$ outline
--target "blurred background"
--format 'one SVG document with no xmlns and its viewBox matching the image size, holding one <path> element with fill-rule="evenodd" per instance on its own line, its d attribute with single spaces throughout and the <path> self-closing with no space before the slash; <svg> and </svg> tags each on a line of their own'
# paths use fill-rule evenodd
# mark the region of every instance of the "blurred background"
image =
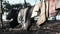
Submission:
<svg viewBox="0 0 60 34">
<path fill-rule="evenodd" d="M 54 16 L 49 16 L 48 21 L 49 19 L 49 21 L 43 24 L 42 24 L 40 29 L 35 31 L 34 30 L 30 31 L 26 32 L 28 31 L 18 31 L 20 30 L 16 31 L 10 31 L 2 29 L 2 25 L 1 18 L 2 20 L 1 16 L 4 12 L 8 12 L 9 11 L 13 8 L 17 9 L 15 8 L 20 9 L 24 8 L 22 6 L 26 5 L 25 4 L 24 0 L 2 0 L 2 3 L 1 0 L 0 1 L 0 28 L 1 34 L 10 34 L 8 33 L 13 34 L 26 34 L 24 33 L 29 34 L 60 34 L 60 3 L 59 2 L 60 0 L 57 1 L 56 6 L 56 10 L 55 8 L 57 15 L 56 16 L 52 15 Z M 34 5 L 38 3 L 42 1 L 39 0 L 26 0 L 27 6 L 27 7 L 36 6 Z M 2 4 L 2 8 L 1 6 Z M 1 9 L 2 9 L 2 10 L 1 11 Z M 51 10 L 51 9 L 50 8 L 50 10 Z M 5 18 L 5 17 L 4 16 L 4 18 Z M 5 24 L 5 23 L 4 22 L 4 24 Z M 6 27 L 5 26 L 5 28 L 6 28 Z"/>
</svg>

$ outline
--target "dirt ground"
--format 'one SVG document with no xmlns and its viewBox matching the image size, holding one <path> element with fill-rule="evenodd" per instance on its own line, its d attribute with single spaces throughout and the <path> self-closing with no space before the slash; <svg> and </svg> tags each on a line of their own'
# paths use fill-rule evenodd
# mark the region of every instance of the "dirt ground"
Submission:
<svg viewBox="0 0 60 34">
<path fill-rule="evenodd" d="M 50 21 L 47 23 L 42 24 L 40 29 L 39 30 L 35 30 L 25 31 L 7 31 L 9 30 L 5 31 L 1 29 L 0 30 L 0 34 L 60 34 L 60 21 Z"/>
</svg>

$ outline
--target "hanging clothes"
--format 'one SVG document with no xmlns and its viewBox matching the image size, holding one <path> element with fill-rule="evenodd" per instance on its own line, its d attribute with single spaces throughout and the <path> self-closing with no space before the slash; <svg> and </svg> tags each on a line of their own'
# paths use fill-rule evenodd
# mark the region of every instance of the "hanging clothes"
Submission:
<svg viewBox="0 0 60 34">
<path fill-rule="evenodd" d="M 36 4 L 32 13 L 32 16 L 30 17 L 33 17 L 37 15 L 37 14 L 36 10 L 37 11 L 40 9 L 41 10 L 39 15 L 38 18 L 37 22 L 36 23 L 38 26 L 45 22 L 46 20 L 47 17 L 48 19 L 48 15 L 51 16 L 55 16 L 56 15 L 55 11 L 56 13 L 55 9 L 56 7 L 55 6 L 56 0 L 48 0 L 46 1 L 44 0 L 40 3 Z M 49 6 L 48 4 L 49 2 Z M 49 11 L 49 15 L 48 13 Z"/>
<path fill-rule="evenodd" d="M 38 26 L 45 22 L 46 20 L 46 13 L 45 8 L 45 4 L 44 0 L 41 2 L 36 4 L 32 12 L 31 18 L 35 17 L 36 15 L 37 17 L 38 12 L 40 12 L 38 16 L 38 18 L 36 24 Z"/>
<path fill-rule="evenodd" d="M 40 3 L 41 6 L 40 7 L 41 11 L 39 12 L 41 12 L 38 17 L 38 19 L 36 23 L 39 28 L 39 24 L 40 25 L 46 21 L 46 13 L 45 8 L 45 4 L 44 0 L 43 0 L 41 4 Z"/>
<path fill-rule="evenodd" d="M 55 16 L 56 15 L 55 11 L 56 12 L 55 10 L 56 6 L 55 8 L 56 4 L 56 0 L 49 0 L 49 16 Z"/>
</svg>

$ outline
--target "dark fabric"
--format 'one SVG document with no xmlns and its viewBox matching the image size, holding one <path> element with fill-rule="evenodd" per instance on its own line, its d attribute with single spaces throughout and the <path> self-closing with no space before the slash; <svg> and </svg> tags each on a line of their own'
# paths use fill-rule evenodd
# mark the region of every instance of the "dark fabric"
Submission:
<svg viewBox="0 0 60 34">
<path fill-rule="evenodd" d="M 10 25 L 12 28 L 18 25 L 17 18 L 19 10 L 12 9 L 7 16 L 7 19 L 11 19 L 12 17 L 13 21 L 9 23 L 11 24 Z"/>
<path fill-rule="evenodd" d="M 29 30 L 32 24 L 32 22 L 33 22 L 35 21 L 31 18 L 30 18 L 34 7 L 29 7 L 26 14 L 26 22 L 28 25 L 27 26 L 27 30 Z"/>
</svg>

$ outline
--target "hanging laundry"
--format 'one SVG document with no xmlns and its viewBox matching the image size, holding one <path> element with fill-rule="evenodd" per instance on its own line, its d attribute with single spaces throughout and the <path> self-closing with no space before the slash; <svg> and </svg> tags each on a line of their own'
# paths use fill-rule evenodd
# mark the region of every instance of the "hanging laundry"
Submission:
<svg viewBox="0 0 60 34">
<path fill-rule="evenodd" d="M 55 5 L 56 4 L 56 0 L 50 0 L 49 3 L 49 16 L 55 16 L 56 15 L 55 11 L 56 13 L 55 8 L 56 8 Z"/>
</svg>

